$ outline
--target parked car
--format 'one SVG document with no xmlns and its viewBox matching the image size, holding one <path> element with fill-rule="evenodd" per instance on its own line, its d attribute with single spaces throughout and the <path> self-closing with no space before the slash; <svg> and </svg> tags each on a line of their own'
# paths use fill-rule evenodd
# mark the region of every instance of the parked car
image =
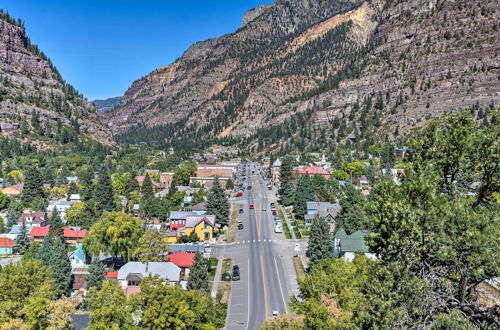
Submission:
<svg viewBox="0 0 500 330">
<path fill-rule="evenodd" d="M 247 190 L 253 189 L 252 188 L 252 186 L 250 184 L 247 188 Z"/>
<path fill-rule="evenodd" d="M 232 280 L 235 281 L 240 280 L 240 275 L 239 266 L 237 265 L 233 265 L 232 272 Z"/>
<path fill-rule="evenodd" d="M 241 207 L 239 210 L 239 214 L 243 214 L 244 212 L 244 211 Z"/>
<path fill-rule="evenodd" d="M 254 209 L 254 205 L 252 204 L 250 204 L 249 207 L 250 209 Z"/>
<path fill-rule="evenodd" d="M 242 197 L 243 195 L 243 193 L 241 192 L 237 192 L 239 193 L 236 193 L 235 197 Z"/>
<path fill-rule="evenodd" d="M 275 228 L 275 233 L 281 233 L 283 232 L 282 227 L 281 225 L 276 225 Z"/>
<path fill-rule="evenodd" d="M 244 228 L 243 223 L 238 223 L 237 227 L 240 231 L 241 230 Z"/>
</svg>

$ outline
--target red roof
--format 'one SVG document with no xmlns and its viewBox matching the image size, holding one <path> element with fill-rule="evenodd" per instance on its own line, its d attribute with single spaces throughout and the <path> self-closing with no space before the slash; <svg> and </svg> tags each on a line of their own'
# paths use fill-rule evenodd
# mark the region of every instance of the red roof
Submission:
<svg viewBox="0 0 500 330">
<path fill-rule="evenodd" d="M 84 238 L 87 232 L 87 230 L 75 230 L 71 228 L 65 227 L 64 229 L 63 227 L 64 233 L 65 234 L 63 234 L 65 238 Z M 41 227 L 33 227 L 30 233 L 30 236 L 35 237 L 44 237 L 48 235 L 50 224 L 49 226 Z"/>
<path fill-rule="evenodd" d="M 196 253 L 181 252 L 177 252 L 167 256 L 168 260 L 169 261 L 175 264 L 176 266 L 181 267 L 186 267 L 188 268 L 192 266 L 194 262 L 195 254 Z"/>
<path fill-rule="evenodd" d="M 324 175 L 329 175 L 329 173 L 327 171 L 320 167 L 316 166 L 311 166 L 298 170 L 299 175 L 300 174 L 306 174 L 313 175 L 317 174 Z"/>
<path fill-rule="evenodd" d="M 5 237 L 0 237 L 0 247 L 5 248 L 13 248 L 15 245 L 13 240 Z"/>
<path fill-rule="evenodd" d="M 116 279 L 118 275 L 118 272 L 108 272 L 105 274 L 105 278 L 112 279 Z"/>
</svg>

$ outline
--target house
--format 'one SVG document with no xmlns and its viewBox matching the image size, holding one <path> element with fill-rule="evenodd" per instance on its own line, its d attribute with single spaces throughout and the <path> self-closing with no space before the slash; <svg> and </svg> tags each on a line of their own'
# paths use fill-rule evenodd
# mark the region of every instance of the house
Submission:
<svg viewBox="0 0 500 330">
<path fill-rule="evenodd" d="M 202 202 L 191 207 L 192 212 L 196 213 L 198 215 L 203 215 L 207 213 L 206 207 L 204 203 Z"/>
<path fill-rule="evenodd" d="M 80 247 L 74 251 L 70 253 L 69 258 L 71 263 L 71 267 L 74 268 L 80 267 L 84 267 L 88 264 L 86 264 L 86 259 L 85 254 L 82 248 Z"/>
<path fill-rule="evenodd" d="M 87 230 L 82 230 L 77 227 L 64 227 L 63 230 L 63 235 L 66 243 L 71 246 L 75 246 L 81 243 L 87 232 Z M 38 242 L 41 243 L 48 234 L 50 225 L 43 227 L 35 227 L 31 229 L 30 235 L 34 242 Z"/>
<path fill-rule="evenodd" d="M 306 203 L 307 210 L 305 216 L 304 214 L 305 225 L 310 226 L 316 217 L 324 217 L 327 221 L 331 223 L 335 222 L 335 219 L 341 210 L 341 206 L 338 202 L 334 204 L 327 202 L 310 202 L 312 201 Z"/>
<path fill-rule="evenodd" d="M 172 172 L 164 172 L 159 175 L 160 183 L 160 188 L 168 188 L 171 186 L 173 179 L 174 173 Z"/>
<path fill-rule="evenodd" d="M 184 227 L 186 223 L 186 218 L 191 215 L 197 215 L 195 214 L 197 213 L 191 212 L 172 211 L 169 217 L 169 223 L 170 231 L 174 232 L 175 231 L 176 231 L 180 228 Z"/>
<path fill-rule="evenodd" d="M 213 186 L 213 184 L 216 178 L 221 186 L 224 187 L 229 179 L 231 179 L 231 177 L 225 177 L 205 176 L 198 176 L 196 177 L 190 177 L 190 185 L 194 185 L 198 184 L 203 186 L 206 187 L 204 188 Z"/>
<path fill-rule="evenodd" d="M 108 280 L 117 280 L 118 274 L 118 272 L 107 272 L 105 275 L 105 279 Z"/>
<path fill-rule="evenodd" d="M 24 223 L 26 224 L 26 227 L 42 227 L 47 225 L 48 221 L 48 219 L 46 213 L 42 211 L 38 211 L 34 212 L 28 211 L 29 212 L 22 213 L 18 220 L 18 224 L 21 225 Z"/>
<path fill-rule="evenodd" d="M 189 276 L 189 270 L 192 266 L 194 262 L 194 259 L 196 255 L 195 253 L 181 252 L 178 252 L 170 254 L 167 257 L 168 261 L 173 263 L 180 268 L 181 268 L 182 272 L 182 280 L 187 280 Z"/>
<path fill-rule="evenodd" d="M 89 268 L 86 266 L 80 266 L 82 267 L 78 267 L 72 268 L 71 275 L 71 280 L 72 290 L 73 290 L 77 291 L 85 288 L 85 280 L 86 278 L 89 274 Z"/>
<path fill-rule="evenodd" d="M 343 228 L 340 228 L 334 236 L 333 245 L 333 250 L 334 256 L 338 258 L 342 258 L 347 261 L 353 261 L 357 254 L 363 254 L 371 259 L 376 259 L 376 255 L 370 252 L 368 247 L 365 242 L 365 236 L 369 233 L 365 230 L 359 230 L 349 235 L 346 232 Z"/>
<path fill-rule="evenodd" d="M 180 227 L 174 227 L 177 228 L 174 232 L 171 228 L 167 235 L 167 241 L 170 243 L 176 243 L 179 238 L 183 236 L 187 236 L 194 232 L 198 237 L 200 241 L 207 241 L 212 240 L 214 231 L 216 216 L 214 215 L 188 215 L 184 221 L 184 226 Z"/>
<path fill-rule="evenodd" d="M 139 214 L 140 208 L 140 204 L 133 204 L 132 211 L 132 213 L 136 216 L 140 215 Z"/>
<path fill-rule="evenodd" d="M 46 210 L 48 214 L 52 214 L 53 210 L 56 209 L 56 210 L 59 214 L 62 220 L 63 219 L 64 221 L 65 214 L 67 209 L 70 208 L 73 203 L 76 203 L 73 201 L 68 201 L 65 199 L 56 199 L 51 201 Z"/>
<path fill-rule="evenodd" d="M 0 190 L 0 191 L 8 196 L 13 197 L 15 197 L 21 195 L 22 192 L 24 187 L 24 184 L 20 183 L 22 184 L 18 184 L 7 187 Z"/>
<path fill-rule="evenodd" d="M 367 177 L 364 175 L 363 175 L 358 178 L 359 185 L 363 186 L 367 186 L 369 185 L 369 181 Z"/>
<path fill-rule="evenodd" d="M 0 256 L 9 256 L 13 254 L 13 251 L 15 244 L 14 240 L 11 239 L 6 237 L 0 237 Z"/>
<path fill-rule="evenodd" d="M 174 286 L 180 283 L 181 277 L 181 269 L 172 262 L 148 262 L 144 263 L 140 262 L 128 262 L 118 270 L 117 280 L 127 295 L 141 291 L 139 287 L 144 278 L 150 275 L 158 275 L 163 281 L 171 286 Z"/>
<path fill-rule="evenodd" d="M 66 179 L 69 184 L 72 183 L 78 184 L 78 177 L 74 176 L 68 176 L 70 177 L 66 177 Z"/>
<path fill-rule="evenodd" d="M 171 248 L 171 253 L 182 252 L 199 253 L 203 254 L 205 250 L 205 246 L 203 244 L 195 243 L 190 243 L 186 244 L 169 244 L 170 250 Z"/>
<path fill-rule="evenodd" d="M 79 194 L 71 194 L 69 198 L 69 201 L 72 202 L 81 202 L 82 200 L 81 195 Z"/>
<path fill-rule="evenodd" d="M 330 179 L 330 173 L 325 170 L 321 167 L 317 166 L 308 166 L 295 170 L 294 172 L 300 176 L 307 175 L 311 176 L 318 175 L 322 176 L 326 179 Z"/>
</svg>

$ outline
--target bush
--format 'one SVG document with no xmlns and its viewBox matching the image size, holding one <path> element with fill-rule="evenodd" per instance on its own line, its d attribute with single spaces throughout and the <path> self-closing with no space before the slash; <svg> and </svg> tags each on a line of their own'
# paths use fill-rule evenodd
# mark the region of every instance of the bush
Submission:
<svg viewBox="0 0 500 330">
<path fill-rule="evenodd" d="M 230 274 L 226 272 L 227 273 L 223 273 L 221 277 L 223 281 L 231 281 L 231 276 Z"/>
</svg>

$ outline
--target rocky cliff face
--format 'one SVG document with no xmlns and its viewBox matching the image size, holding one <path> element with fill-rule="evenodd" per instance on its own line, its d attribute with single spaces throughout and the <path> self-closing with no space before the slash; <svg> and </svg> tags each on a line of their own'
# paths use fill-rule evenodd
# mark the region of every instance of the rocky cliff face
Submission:
<svg viewBox="0 0 500 330">
<path fill-rule="evenodd" d="M 272 4 L 251 11 L 244 17 L 242 27 L 234 33 L 193 45 L 173 64 L 155 71 L 134 83 L 124 96 L 119 107 L 106 116 L 111 128 L 128 136 L 144 136 L 150 126 L 166 125 L 150 135 L 170 140 L 176 137 L 206 138 L 211 137 L 237 137 L 260 149 L 286 144 L 299 146 L 328 147 L 348 141 L 368 141 L 381 134 L 395 136 L 412 127 L 422 125 L 432 117 L 467 107 L 486 107 L 500 100 L 498 20 L 498 5 L 497 1 L 379 0 L 355 1 L 279 0 Z"/>
<path fill-rule="evenodd" d="M 27 129 L 34 133 L 35 126 L 39 133 L 21 137 L 36 143 L 41 147 L 53 147 L 52 141 L 58 139 L 57 133 L 62 134 L 66 127 L 65 134 L 71 132 L 83 137 L 98 141 L 105 144 L 113 144 L 110 130 L 100 122 L 93 104 L 88 102 L 71 86 L 64 82 L 60 75 L 47 57 L 34 45 L 30 41 L 21 22 L 15 21 L 7 14 L 0 11 L 0 126 L 1 130 L 0 134 L 19 137 L 18 131 L 25 122 Z"/>
</svg>

